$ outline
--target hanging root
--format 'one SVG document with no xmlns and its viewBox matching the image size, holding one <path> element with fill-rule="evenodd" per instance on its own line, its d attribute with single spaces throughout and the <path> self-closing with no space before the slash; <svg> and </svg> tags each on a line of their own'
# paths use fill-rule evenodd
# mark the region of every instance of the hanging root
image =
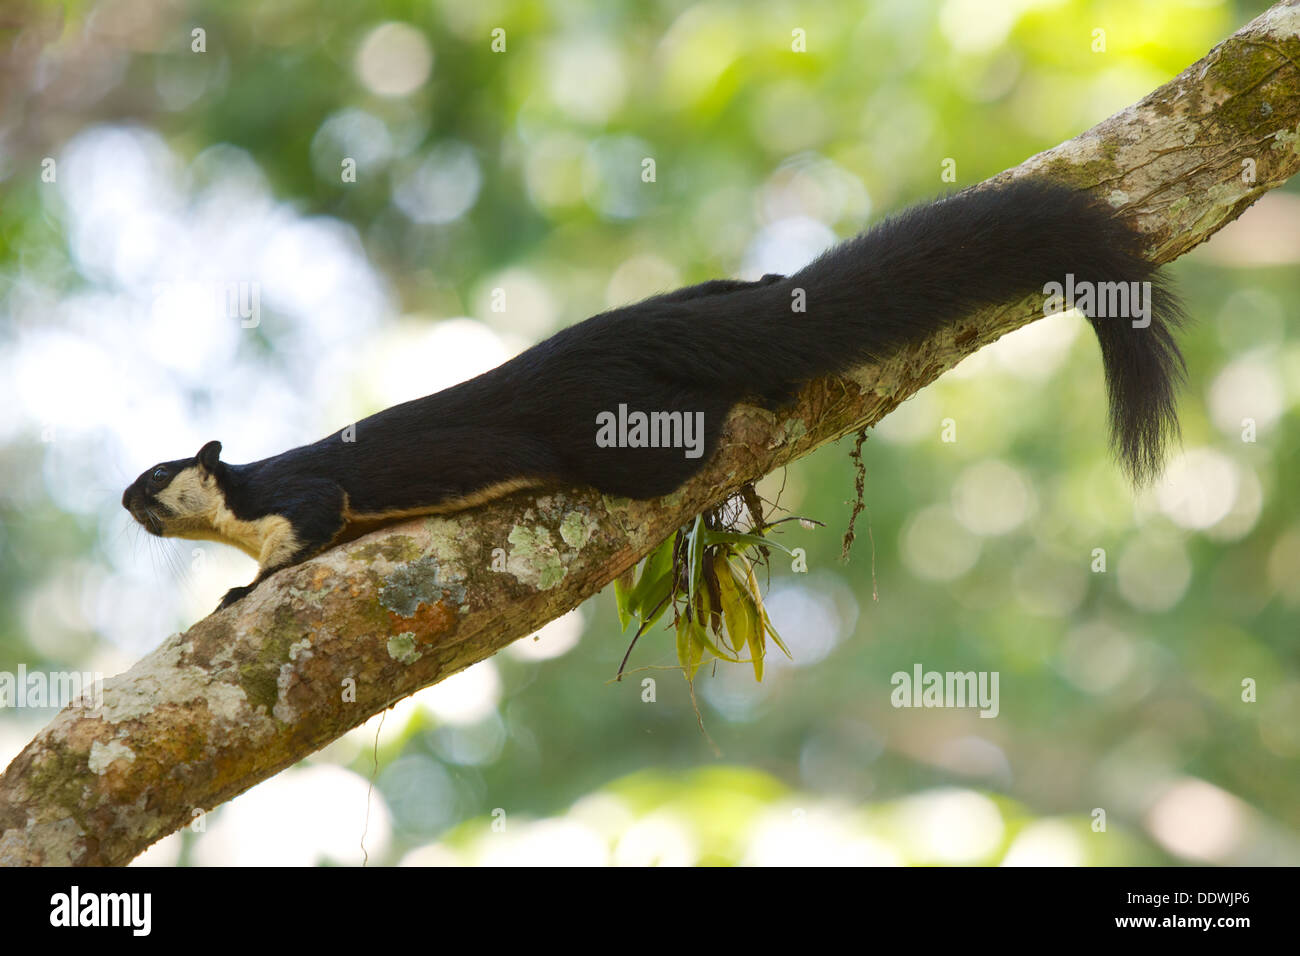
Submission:
<svg viewBox="0 0 1300 956">
<path fill-rule="evenodd" d="M 854 448 L 850 455 L 855 464 L 855 499 L 847 528 L 843 538 L 841 560 L 847 563 L 855 535 L 855 523 L 859 514 L 866 509 L 864 498 L 866 471 L 862 459 L 861 448 L 867 436 L 864 428 L 857 436 Z M 874 536 L 871 529 L 870 514 L 868 509 L 868 534 L 871 541 L 872 583 L 872 595 L 874 602 L 879 600 L 875 561 Z"/>
<path fill-rule="evenodd" d="M 846 531 L 843 535 L 841 560 L 847 563 L 855 536 L 855 524 L 858 516 L 865 508 L 864 497 L 866 472 L 862 459 L 862 446 L 867 437 L 866 428 L 857 433 L 854 450 L 849 454 L 855 465 L 855 490 L 856 496 Z"/>
</svg>

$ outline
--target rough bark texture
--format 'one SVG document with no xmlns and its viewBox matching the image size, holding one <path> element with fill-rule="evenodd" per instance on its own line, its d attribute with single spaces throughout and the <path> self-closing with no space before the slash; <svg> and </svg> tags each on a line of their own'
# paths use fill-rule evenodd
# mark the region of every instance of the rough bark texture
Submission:
<svg viewBox="0 0 1300 956">
<path fill-rule="evenodd" d="M 793 412 L 780 418 L 742 405 L 728 421 L 719 452 L 696 478 L 672 496 L 652 502 L 614 501 L 583 489 L 518 496 L 451 518 L 414 520 L 359 540 L 275 576 L 243 602 L 171 637 L 127 672 L 105 683 L 102 708 L 64 709 L 0 776 L 0 864 L 121 864 L 190 820 L 194 808 L 209 809 L 289 766 L 403 697 L 483 659 L 591 596 L 697 513 L 749 482 L 881 417 L 965 356 L 1041 315 L 1041 302 L 1027 300 L 980 313 L 885 363 L 808 385 Z M 1194 247 L 1300 168 L 1300 0 L 1289 0 L 1270 9 L 1163 87 L 1080 136 L 989 181 L 1039 172 L 1096 192 L 1130 217 L 1149 238 L 1151 258 L 1166 263 Z M 345 687 L 355 685 L 355 702 L 346 702 Z"/>
</svg>

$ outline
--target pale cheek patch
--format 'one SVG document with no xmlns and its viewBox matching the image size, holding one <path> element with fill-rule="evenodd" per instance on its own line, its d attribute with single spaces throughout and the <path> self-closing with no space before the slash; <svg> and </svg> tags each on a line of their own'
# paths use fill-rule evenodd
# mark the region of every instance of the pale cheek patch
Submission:
<svg viewBox="0 0 1300 956">
<path fill-rule="evenodd" d="M 167 486 L 154 497 L 177 517 L 188 517 L 211 511 L 215 505 L 211 480 L 205 482 L 199 474 L 197 468 L 190 467 L 177 474 Z"/>
<path fill-rule="evenodd" d="M 211 517 L 222 502 L 214 480 L 211 476 L 202 475 L 196 467 L 190 467 L 178 473 L 167 486 L 155 496 L 156 501 L 169 512 L 161 517 L 165 533 L 182 536 L 211 527 Z"/>
</svg>

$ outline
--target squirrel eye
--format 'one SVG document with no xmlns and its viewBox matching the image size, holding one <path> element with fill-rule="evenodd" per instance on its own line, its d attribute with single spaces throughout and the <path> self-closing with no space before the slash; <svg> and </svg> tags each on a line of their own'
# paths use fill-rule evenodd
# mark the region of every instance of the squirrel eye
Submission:
<svg viewBox="0 0 1300 956">
<path fill-rule="evenodd" d="M 167 469 L 160 467 L 153 472 L 152 477 L 154 481 L 160 482 L 166 479 L 167 475 Z"/>
</svg>

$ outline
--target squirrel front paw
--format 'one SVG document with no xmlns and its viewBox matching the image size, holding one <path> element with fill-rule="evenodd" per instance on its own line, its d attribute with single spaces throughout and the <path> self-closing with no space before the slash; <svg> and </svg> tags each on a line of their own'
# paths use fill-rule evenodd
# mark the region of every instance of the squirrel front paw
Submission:
<svg viewBox="0 0 1300 956">
<path fill-rule="evenodd" d="M 232 605 L 242 599 L 253 590 L 253 584 L 232 588 L 228 590 L 218 605 L 216 610 L 222 610 Z"/>
</svg>

